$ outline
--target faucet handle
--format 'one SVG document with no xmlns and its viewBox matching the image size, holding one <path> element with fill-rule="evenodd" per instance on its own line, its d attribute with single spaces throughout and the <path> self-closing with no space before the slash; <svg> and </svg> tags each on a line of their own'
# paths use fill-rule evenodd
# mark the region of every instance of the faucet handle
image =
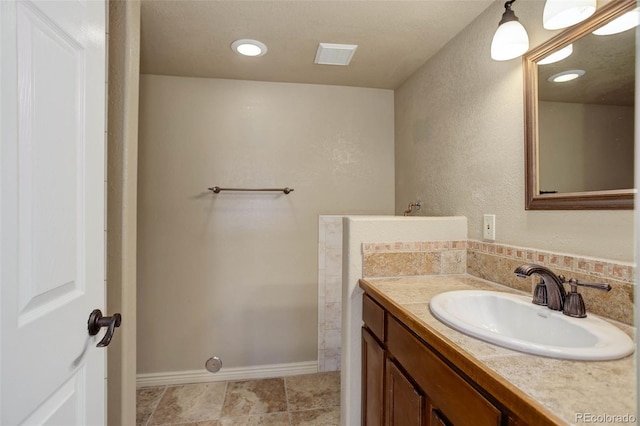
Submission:
<svg viewBox="0 0 640 426">
<path fill-rule="evenodd" d="M 601 283 L 584 283 L 572 278 L 566 281 L 570 286 L 571 290 L 566 297 L 563 309 L 564 314 L 572 317 L 583 318 L 587 316 L 586 309 L 582 295 L 577 292 L 577 286 L 582 286 L 596 289 L 604 291 L 609 291 L 613 288 L 609 284 Z"/>
<path fill-rule="evenodd" d="M 586 308 L 581 294 L 577 292 L 578 281 L 572 278 L 567 282 L 570 284 L 571 290 L 566 296 L 565 301 L 563 308 L 563 313 L 568 316 L 578 318 L 583 318 L 587 316 L 586 312 Z"/>
<path fill-rule="evenodd" d="M 591 288 L 609 292 L 612 288 L 611 285 L 604 283 L 589 283 L 581 282 L 573 278 L 567 281 L 572 287 L 573 290 L 574 286 L 581 286 Z"/>
<path fill-rule="evenodd" d="M 547 288 L 546 284 L 541 277 L 538 283 L 537 283 L 533 293 L 533 298 L 532 303 L 543 306 L 548 306 L 548 297 Z"/>
</svg>

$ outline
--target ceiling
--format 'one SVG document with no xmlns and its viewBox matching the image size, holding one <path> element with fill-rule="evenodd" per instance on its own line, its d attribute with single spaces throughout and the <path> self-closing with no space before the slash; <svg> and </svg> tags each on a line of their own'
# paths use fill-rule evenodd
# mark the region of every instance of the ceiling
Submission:
<svg viewBox="0 0 640 426">
<path fill-rule="evenodd" d="M 629 30 L 618 34 L 603 36 L 589 34 L 574 42 L 572 55 L 561 61 L 551 64 L 538 66 L 539 90 L 539 99 L 545 101 L 608 105 L 633 106 L 635 99 L 636 30 Z M 563 83 L 554 83 L 547 81 L 548 77 L 560 72 L 575 69 L 586 70 L 585 75 L 575 80 Z"/>
<path fill-rule="evenodd" d="M 424 63 L 490 5 L 495 0 L 356 0 L 283 0 L 279 1 L 211 0 L 143 0 L 141 11 L 141 72 L 146 74 L 339 85 L 391 89 L 397 88 Z M 349 66 L 317 65 L 313 63 L 319 42 L 359 45 Z M 233 41 L 242 38 L 258 39 L 267 45 L 268 53 L 261 57 L 240 57 L 229 48 Z"/>
</svg>

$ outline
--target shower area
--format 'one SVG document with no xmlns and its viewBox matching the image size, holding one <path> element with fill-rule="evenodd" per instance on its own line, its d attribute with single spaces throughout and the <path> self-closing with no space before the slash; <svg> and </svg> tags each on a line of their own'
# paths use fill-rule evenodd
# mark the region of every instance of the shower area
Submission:
<svg viewBox="0 0 640 426">
<path fill-rule="evenodd" d="M 144 75 L 140 76 L 137 237 L 137 383 L 143 386 L 261 377 L 316 371 L 319 354 L 318 311 L 319 304 L 318 279 L 319 216 L 325 215 L 394 215 L 394 103 L 392 90 L 299 84 Z M 229 188 L 292 188 L 293 192 L 211 191 L 214 186 Z M 214 355 L 222 359 L 222 368 L 217 374 L 205 371 L 205 362 Z"/>
</svg>

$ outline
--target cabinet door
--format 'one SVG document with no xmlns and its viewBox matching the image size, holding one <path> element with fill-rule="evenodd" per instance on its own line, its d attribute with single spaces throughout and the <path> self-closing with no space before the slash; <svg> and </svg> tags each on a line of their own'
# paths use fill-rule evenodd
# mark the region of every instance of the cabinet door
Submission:
<svg viewBox="0 0 640 426">
<path fill-rule="evenodd" d="M 413 385 L 396 366 L 391 360 L 387 359 L 386 365 L 387 371 L 386 377 L 387 385 L 386 426 L 423 426 L 425 423 L 424 413 L 425 399 Z"/>
<path fill-rule="evenodd" d="M 382 426 L 384 419 L 384 379 L 385 357 L 385 351 L 368 330 L 363 327 L 362 330 L 362 426 Z"/>
<path fill-rule="evenodd" d="M 408 374 L 421 390 L 446 417 L 447 421 L 457 426 L 497 426 L 503 424 L 502 413 L 488 400 L 399 322 L 390 316 L 387 322 L 387 351 Z"/>
<path fill-rule="evenodd" d="M 430 422 L 429 426 L 451 426 L 451 424 L 439 409 L 435 407 L 431 404 L 429 404 L 429 412 Z"/>
</svg>

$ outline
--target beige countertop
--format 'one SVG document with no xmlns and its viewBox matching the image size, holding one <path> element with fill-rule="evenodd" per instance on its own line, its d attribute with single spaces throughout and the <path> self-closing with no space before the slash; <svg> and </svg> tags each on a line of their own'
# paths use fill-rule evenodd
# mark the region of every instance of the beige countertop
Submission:
<svg viewBox="0 0 640 426">
<path fill-rule="evenodd" d="M 429 300 L 438 293 L 454 290 L 477 289 L 495 290 L 521 294 L 521 292 L 468 275 L 435 275 L 394 278 L 368 278 L 361 281 L 361 286 L 394 315 L 406 316 L 412 324 L 407 324 L 426 341 L 434 338 L 440 340 L 435 347 L 440 350 L 459 352 L 463 361 L 486 372 L 491 379 L 504 380 L 518 393 L 555 421 L 560 420 L 572 425 L 591 424 L 623 425 L 638 424 L 638 418 L 635 378 L 635 354 L 621 360 L 591 362 L 562 360 L 527 354 L 500 347 L 463 334 L 443 324 L 432 315 L 429 309 Z M 631 336 L 634 332 L 633 328 L 619 323 L 612 322 Z M 624 416 L 634 416 L 630 422 Z M 485 388 L 486 384 L 478 383 Z"/>
</svg>

